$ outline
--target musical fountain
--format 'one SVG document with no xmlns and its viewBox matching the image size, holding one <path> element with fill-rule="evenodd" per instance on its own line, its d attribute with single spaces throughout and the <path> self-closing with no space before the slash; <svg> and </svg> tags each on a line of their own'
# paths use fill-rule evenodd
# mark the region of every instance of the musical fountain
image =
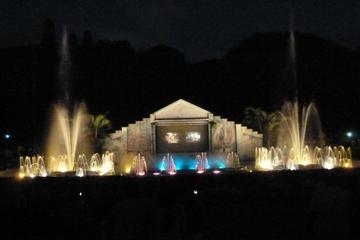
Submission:
<svg viewBox="0 0 360 240">
<path fill-rule="evenodd" d="M 59 80 L 61 91 L 59 102 L 53 106 L 52 117 L 50 121 L 50 127 L 46 145 L 46 165 L 43 157 L 39 156 L 35 157 L 20 157 L 20 170 L 19 177 L 30 176 L 47 176 L 48 174 L 59 174 L 70 173 L 80 177 L 87 175 L 87 171 L 95 172 L 101 175 L 114 174 L 113 153 L 107 152 L 103 154 L 101 163 L 93 159 L 99 155 L 93 155 L 90 162 L 90 169 L 85 153 L 91 152 L 90 142 L 85 133 L 85 127 L 88 126 L 88 116 L 84 103 L 75 104 L 71 104 L 70 97 L 69 81 L 71 65 L 71 61 L 68 43 L 68 38 L 67 29 L 64 28 L 61 44 L 60 60 L 59 65 Z"/>
<path fill-rule="evenodd" d="M 132 162 L 131 169 L 131 173 L 136 175 L 141 176 L 145 175 L 147 171 L 147 165 L 145 159 L 146 158 L 139 153 L 134 157 L 134 158 Z"/>
<path fill-rule="evenodd" d="M 51 167 L 46 167 L 45 161 L 43 157 L 39 155 L 31 157 L 27 156 L 19 156 L 19 178 L 28 177 L 34 177 L 39 176 L 44 177 L 48 176 L 48 173 L 55 175 L 63 174 L 69 172 L 68 163 L 69 163 L 67 155 L 60 155 L 57 159 L 53 157 L 49 157 L 49 162 L 54 166 L 57 171 L 52 171 Z M 74 163 L 74 167 L 72 173 L 76 176 L 81 177 L 89 175 L 114 175 L 115 173 L 114 163 L 113 161 L 114 153 L 107 151 L 101 156 L 97 153 L 93 154 L 89 161 L 84 153 L 79 155 Z"/>
<path fill-rule="evenodd" d="M 313 103 L 308 106 L 304 106 L 300 113 L 297 100 L 296 100 L 294 103 L 286 102 L 283 107 L 281 112 L 278 112 L 280 119 L 280 125 L 277 140 L 279 146 L 267 148 L 263 147 L 256 148 L 255 153 L 255 168 L 261 170 L 275 170 L 284 169 L 295 170 L 301 168 L 317 168 L 321 167 L 327 169 L 331 169 L 337 167 L 352 167 L 351 152 L 350 148 L 346 149 L 342 146 L 333 147 L 329 146 L 318 147 L 322 144 L 322 134 L 318 111 Z"/>
<path fill-rule="evenodd" d="M 264 147 L 259 147 L 255 149 L 255 168 L 259 170 L 275 170 L 284 169 L 293 170 L 307 168 L 317 168 L 321 167 L 327 169 L 331 169 L 337 167 L 352 167 L 351 152 L 350 148 L 346 150 L 343 146 L 334 147 L 328 146 L 324 146 L 322 129 L 319 114 L 314 103 L 300 107 L 298 101 L 297 96 L 298 82 L 296 68 L 296 46 L 293 22 L 293 15 L 291 15 L 290 22 L 289 53 L 289 62 L 291 66 L 292 79 L 295 87 L 295 100 L 292 102 L 285 102 L 281 110 L 277 112 L 279 122 L 279 126 L 277 136 L 277 146 L 268 148 Z"/>
<path fill-rule="evenodd" d="M 30 156 L 22 157 L 21 155 L 20 159 L 19 176 L 21 178 L 26 177 L 30 177 L 32 178 L 38 176 L 42 177 L 46 177 L 48 175 L 47 172 L 45 165 L 44 159 L 42 156 L 38 155 L 37 156 L 29 157 Z"/>
<path fill-rule="evenodd" d="M 176 174 L 176 167 L 173 159 L 169 152 L 163 158 L 162 160 L 161 171 L 165 171 L 167 174 L 174 175 Z"/>
<path fill-rule="evenodd" d="M 201 154 L 197 154 L 196 157 L 195 171 L 200 174 L 204 173 L 209 166 L 208 163 L 207 156 L 206 152 L 202 152 Z"/>
<path fill-rule="evenodd" d="M 239 169 L 240 167 L 240 162 L 239 155 L 235 152 L 231 152 L 227 154 L 226 158 L 225 165 L 229 168 Z"/>
<path fill-rule="evenodd" d="M 102 162 L 100 167 L 100 171 L 99 174 L 102 175 L 111 175 L 115 174 L 114 161 L 114 153 L 109 151 L 106 151 L 106 152 L 102 154 Z"/>
<path fill-rule="evenodd" d="M 50 160 L 48 163 L 48 168 L 50 172 L 67 172 L 80 171 L 80 169 L 75 169 L 76 157 L 78 154 L 81 161 L 85 152 L 91 151 L 89 141 L 85 135 L 84 128 L 87 124 L 88 119 L 85 104 L 83 103 L 71 105 L 70 102 L 70 97 L 69 82 L 71 66 L 71 61 L 68 43 L 68 38 L 67 29 L 64 28 L 61 44 L 59 71 L 59 81 L 61 89 L 61 95 L 59 103 L 53 106 L 53 114 L 51 120 L 51 124 L 46 146 L 46 155 Z"/>
<path fill-rule="evenodd" d="M 351 168 L 352 166 L 352 162 L 351 149 L 349 148 L 345 150 L 345 147 L 341 146 L 329 147 L 331 146 L 327 146 L 322 149 L 321 148 L 317 148 L 314 150 L 314 154 L 316 159 L 321 166 L 325 169 L 332 169 L 338 167 L 347 168 Z"/>
<path fill-rule="evenodd" d="M 89 167 L 89 171 L 90 171 L 94 173 L 98 173 L 100 169 L 101 163 L 101 159 L 99 154 L 97 153 L 96 153 L 92 155 L 90 160 Z"/>
<path fill-rule="evenodd" d="M 77 159 L 76 163 L 75 164 L 75 175 L 79 177 L 82 177 L 86 175 L 86 172 L 88 168 L 87 159 L 85 154 L 80 154 Z"/>
<path fill-rule="evenodd" d="M 81 104 L 75 109 L 72 119 L 67 109 L 61 105 L 54 105 L 54 114 L 46 149 L 47 153 L 46 155 L 50 157 L 51 161 L 48 163 L 50 171 L 55 172 L 63 172 L 74 171 L 74 168 L 77 154 L 82 154 L 90 149 L 90 146 L 82 128 L 87 124 L 85 105 Z M 79 145 L 80 141 L 82 145 Z"/>
<path fill-rule="evenodd" d="M 97 153 L 90 155 L 89 161 L 85 154 L 92 153 L 89 139 L 84 132 L 89 120 L 84 103 L 72 104 L 70 100 L 69 81 L 71 65 L 67 32 L 65 27 L 61 44 L 61 59 L 59 65 L 59 79 L 62 93 L 59 103 L 53 106 L 53 114 L 46 146 L 46 158 L 41 156 L 27 157 L 20 157 L 19 177 L 29 177 L 53 175 L 68 173 L 81 177 L 89 175 L 115 175 L 114 153 L 107 151 L 101 155 Z M 279 118 L 279 124 L 277 138 L 277 146 L 267 147 L 259 147 L 255 149 L 255 169 L 262 170 L 280 170 L 284 169 L 293 170 L 309 168 L 317 168 L 332 169 L 337 167 L 352 168 L 351 149 L 340 146 L 333 147 L 324 145 L 322 141 L 323 135 L 319 115 L 314 103 L 300 107 L 296 96 L 294 102 L 285 102 L 281 110 L 277 114 Z M 135 175 L 142 176 L 146 174 L 148 170 L 145 157 L 138 153 L 133 159 L 129 172 Z M 291 28 L 289 46 L 290 60 L 295 88 L 297 90 L 295 34 Z M 172 154 L 168 153 L 163 157 L 161 164 L 161 172 L 165 172 L 170 175 L 176 174 L 176 167 Z M 204 173 L 209 167 L 206 151 L 195 156 L 195 173 Z M 240 169 L 239 155 L 235 152 L 229 152 L 223 160 L 227 168 Z M 213 173 L 218 174 L 221 170 L 215 169 Z M 156 171 L 153 175 L 158 175 L 161 173 Z"/>
</svg>

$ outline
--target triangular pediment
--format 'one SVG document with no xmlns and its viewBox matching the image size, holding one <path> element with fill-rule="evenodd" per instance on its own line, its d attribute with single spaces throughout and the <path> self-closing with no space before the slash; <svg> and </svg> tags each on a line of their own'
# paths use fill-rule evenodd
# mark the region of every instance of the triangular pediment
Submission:
<svg viewBox="0 0 360 240">
<path fill-rule="evenodd" d="M 155 120 L 156 119 L 207 119 L 209 116 L 210 112 L 195 105 L 182 99 L 180 99 L 163 108 L 154 113 Z"/>
</svg>

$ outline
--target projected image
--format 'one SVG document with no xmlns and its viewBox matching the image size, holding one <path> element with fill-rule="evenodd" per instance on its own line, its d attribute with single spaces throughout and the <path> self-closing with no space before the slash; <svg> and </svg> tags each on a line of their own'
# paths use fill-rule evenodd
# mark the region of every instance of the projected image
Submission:
<svg viewBox="0 0 360 240">
<path fill-rule="evenodd" d="M 200 141 L 201 137 L 200 133 L 198 132 L 186 132 L 186 136 L 185 138 L 186 142 L 191 143 L 196 143 Z"/>
<path fill-rule="evenodd" d="M 156 126 L 156 153 L 185 153 L 202 152 L 206 152 L 209 150 L 209 146 L 208 125 L 206 124 L 170 124 L 168 125 Z"/>
<path fill-rule="evenodd" d="M 171 144 L 175 144 L 179 143 L 179 138 L 178 133 L 168 132 L 165 135 L 165 139 L 167 143 Z"/>
</svg>

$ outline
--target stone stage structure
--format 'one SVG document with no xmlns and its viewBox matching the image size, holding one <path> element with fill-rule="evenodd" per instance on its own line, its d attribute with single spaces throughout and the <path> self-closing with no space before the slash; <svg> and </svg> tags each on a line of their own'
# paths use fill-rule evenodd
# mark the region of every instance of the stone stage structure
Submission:
<svg viewBox="0 0 360 240">
<path fill-rule="evenodd" d="M 182 158 L 182 162 L 177 164 L 177 168 L 182 169 L 191 169 L 193 164 L 186 164 L 194 160 L 197 153 L 206 152 L 208 156 L 211 167 L 234 167 L 232 166 L 225 166 L 225 160 L 227 155 L 232 152 L 237 153 L 241 161 L 254 159 L 255 147 L 262 146 L 263 138 L 261 134 L 233 121 L 229 121 L 206 110 L 182 99 L 180 99 L 167 106 L 151 114 L 149 118 L 145 118 L 141 121 L 137 121 L 117 131 L 111 135 L 113 150 L 117 156 L 116 161 L 120 162 L 124 159 L 128 159 L 139 153 L 145 156 L 149 169 L 155 170 L 159 168 L 162 156 L 168 153 L 173 154 L 175 161 Z M 212 164 L 212 158 L 216 164 Z"/>
</svg>

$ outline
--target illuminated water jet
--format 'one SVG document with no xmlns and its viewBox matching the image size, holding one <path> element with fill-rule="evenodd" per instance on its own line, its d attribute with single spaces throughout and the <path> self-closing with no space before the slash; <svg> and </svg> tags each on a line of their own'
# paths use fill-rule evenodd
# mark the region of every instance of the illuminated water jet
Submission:
<svg viewBox="0 0 360 240">
<path fill-rule="evenodd" d="M 318 146 L 312 149 L 306 145 L 304 152 L 305 157 L 306 161 L 312 163 L 312 168 L 317 168 L 321 167 L 329 170 L 335 168 L 351 168 L 352 166 L 351 148 L 346 149 L 342 146 L 326 146 L 322 148 Z M 271 153 L 271 151 L 266 148 L 262 147 L 256 149 L 256 161 L 255 165 L 258 170 L 265 170 L 282 169 L 295 170 L 302 165 L 297 165 L 294 163 L 295 155 L 292 149 L 286 159 L 286 165 L 282 165 L 282 167 L 278 167 L 274 162 L 275 157 Z"/>
<path fill-rule="evenodd" d="M 75 109 L 74 114 L 70 115 L 67 109 L 61 105 L 54 105 L 54 114 L 47 146 L 47 156 L 59 156 L 57 157 L 53 157 L 52 161 L 49 163 L 51 171 L 57 171 L 61 172 L 74 171 L 75 161 L 75 156 L 78 154 L 82 154 L 87 151 L 89 151 L 89 142 L 84 133 L 85 133 L 83 129 L 86 125 L 88 120 L 84 104 L 79 104 Z"/>
<path fill-rule="evenodd" d="M 208 163 L 207 156 L 206 152 L 202 152 L 201 154 L 197 154 L 196 156 L 195 163 L 195 171 L 200 174 L 205 172 L 208 167 Z"/>
<path fill-rule="evenodd" d="M 145 159 L 146 158 L 139 153 L 134 157 L 131 168 L 131 172 L 136 175 L 141 176 L 145 175 L 147 171 L 147 165 Z"/>
<path fill-rule="evenodd" d="M 300 109 L 298 102 L 286 102 L 283 106 L 281 112 L 279 112 L 280 120 L 280 124 L 278 138 L 278 146 L 286 146 L 286 154 L 289 158 L 285 160 L 291 161 L 295 166 L 299 165 L 308 166 L 306 165 L 317 164 L 311 156 L 309 144 L 314 145 L 321 144 L 322 133 L 320 120 L 318 112 L 314 103 L 312 103 Z"/>
<path fill-rule="evenodd" d="M 27 177 L 37 177 L 35 176 L 45 177 L 48 175 L 47 172 L 44 160 L 42 156 L 36 155 L 38 156 L 28 157 L 30 156 L 25 156 L 25 158 L 22 156 L 19 157 L 19 176 L 20 178 Z"/>
<path fill-rule="evenodd" d="M 164 157 L 163 156 L 161 170 L 166 172 L 167 173 L 171 175 L 175 175 L 176 173 L 176 167 L 174 161 L 172 157 L 168 152 Z"/>
<path fill-rule="evenodd" d="M 111 175 L 115 174 L 114 163 L 113 158 L 115 153 L 107 151 L 102 155 L 102 162 L 100 170 L 100 175 Z"/>
<path fill-rule="evenodd" d="M 70 102 L 70 92 L 69 85 L 71 65 L 71 61 L 69 48 L 67 30 L 65 26 L 62 38 L 60 51 L 59 74 L 59 80 L 61 91 L 59 102 L 58 104 L 54 105 L 49 133 L 46 146 L 46 154 L 51 160 L 49 163 L 49 171 L 62 172 L 75 171 L 75 156 L 78 154 L 82 154 L 90 150 L 89 147 L 88 140 L 85 136 L 85 132 L 83 128 L 87 125 L 87 114 L 85 104 L 75 104 L 72 108 Z"/>
<path fill-rule="evenodd" d="M 87 159 L 85 155 L 86 154 L 83 154 L 79 155 L 75 165 L 75 175 L 81 177 L 85 176 L 86 175 L 86 171 L 88 168 Z"/>
<path fill-rule="evenodd" d="M 255 149 L 255 168 L 261 170 L 273 170 L 274 168 L 274 166 L 272 162 L 274 160 L 270 157 L 268 149 L 264 147 L 260 147 Z"/>
<path fill-rule="evenodd" d="M 240 164 L 239 155 L 235 152 L 231 152 L 227 154 L 226 159 L 226 166 L 229 168 L 233 168 L 238 169 L 240 168 Z"/>
<path fill-rule="evenodd" d="M 99 154 L 97 153 L 96 153 L 91 156 L 89 167 L 90 166 L 89 170 L 94 173 L 98 173 L 100 171 L 101 159 Z"/>
</svg>

